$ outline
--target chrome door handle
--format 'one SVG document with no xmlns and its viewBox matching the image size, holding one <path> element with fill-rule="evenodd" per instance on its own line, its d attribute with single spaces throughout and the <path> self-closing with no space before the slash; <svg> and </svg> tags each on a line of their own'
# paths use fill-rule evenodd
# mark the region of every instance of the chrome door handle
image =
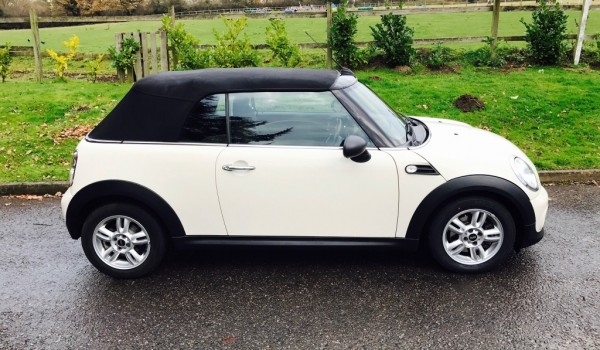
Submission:
<svg viewBox="0 0 600 350">
<path fill-rule="evenodd" d="M 221 168 L 226 171 L 242 170 L 251 171 L 249 170 L 254 170 L 257 168 L 254 166 L 238 166 L 229 164 L 221 166 L 223 167 Z"/>
</svg>

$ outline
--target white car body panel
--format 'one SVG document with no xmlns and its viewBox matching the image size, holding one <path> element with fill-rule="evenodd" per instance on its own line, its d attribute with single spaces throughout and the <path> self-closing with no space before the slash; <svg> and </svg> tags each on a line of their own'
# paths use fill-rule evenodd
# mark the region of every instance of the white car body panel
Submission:
<svg viewBox="0 0 600 350">
<path fill-rule="evenodd" d="M 511 166 L 512 159 L 517 156 L 527 162 L 531 168 L 536 168 L 524 153 L 508 140 L 496 134 L 480 129 L 472 127 L 464 123 L 442 119 L 423 117 L 415 117 L 425 123 L 430 131 L 430 139 L 424 146 L 413 148 L 414 152 L 420 155 L 434 166 L 447 181 L 462 176 L 479 174 L 495 176 L 506 179 L 518 186 L 532 199 L 539 195 L 539 191 L 533 191 L 527 188 L 516 176 Z"/>
<path fill-rule="evenodd" d="M 397 230 L 396 237 L 403 238 L 406 236 L 408 227 L 415 211 L 424 198 L 434 189 L 446 182 L 442 176 L 438 175 L 425 175 L 409 174 L 405 171 L 406 165 L 430 165 L 422 157 L 412 151 L 405 149 L 395 149 L 391 150 L 384 150 L 393 157 L 398 169 L 399 197 Z"/>
<path fill-rule="evenodd" d="M 220 154 L 216 165 L 217 185 L 221 207 L 229 235 L 239 236 L 346 237 L 394 238 L 396 232 L 398 201 L 398 184 L 396 166 L 390 154 L 370 148 L 371 160 L 365 163 L 357 163 L 343 157 L 341 148 L 316 148 L 261 146 L 230 146 Z M 225 171 L 221 167 L 228 164 L 256 166 L 254 171 Z"/>
<path fill-rule="evenodd" d="M 177 214 L 187 235 L 227 235 L 220 211 L 215 184 L 214 164 L 219 153 L 227 147 L 215 145 L 139 144 L 133 143 L 96 143 L 83 140 L 77 148 L 80 155 L 73 185 L 69 190 L 73 195 L 84 186 L 100 181 L 111 180 L 129 181 L 147 188 L 159 195 L 170 205 Z"/>
<path fill-rule="evenodd" d="M 540 232 L 544 225 L 548 207 L 548 194 L 541 184 L 537 170 L 529 158 L 517 147 L 509 141 L 499 135 L 480 129 L 472 127 L 465 123 L 444 119 L 425 117 L 414 117 L 426 124 L 430 131 L 430 140 L 423 146 L 412 150 L 426 159 L 448 180 L 463 176 L 477 174 L 496 176 L 510 181 L 522 189 L 530 199 L 536 218 L 536 231 Z M 517 177 L 512 169 L 511 162 L 515 156 L 520 158 L 527 162 L 536 175 L 539 189 L 534 191 L 526 187 Z M 473 147 L 473 145 L 481 145 L 481 147 Z"/>
</svg>

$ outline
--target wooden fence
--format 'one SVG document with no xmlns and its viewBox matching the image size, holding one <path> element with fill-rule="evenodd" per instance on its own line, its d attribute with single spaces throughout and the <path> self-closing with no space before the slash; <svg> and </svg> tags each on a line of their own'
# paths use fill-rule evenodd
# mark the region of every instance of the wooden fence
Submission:
<svg viewBox="0 0 600 350">
<path fill-rule="evenodd" d="M 168 47 L 166 32 L 161 30 L 156 32 L 141 32 L 115 33 L 115 46 L 117 51 L 121 50 L 123 40 L 127 38 L 131 38 L 140 44 L 140 49 L 137 53 L 136 60 L 132 71 L 127 71 L 117 70 L 119 81 L 136 81 L 144 77 L 157 72 L 169 70 Z"/>
</svg>

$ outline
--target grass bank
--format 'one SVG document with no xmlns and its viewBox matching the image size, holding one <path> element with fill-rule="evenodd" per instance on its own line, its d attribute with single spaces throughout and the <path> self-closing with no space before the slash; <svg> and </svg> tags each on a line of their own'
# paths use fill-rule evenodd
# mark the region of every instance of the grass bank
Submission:
<svg viewBox="0 0 600 350">
<path fill-rule="evenodd" d="M 600 168 L 600 72 L 546 68 L 511 72 L 465 69 L 457 73 L 405 75 L 389 70 L 358 71 L 358 78 L 366 83 L 385 99 L 392 107 L 409 115 L 428 115 L 460 120 L 492 131 L 506 137 L 523 149 L 540 169 Z M 66 82 L 46 81 L 42 84 L 20 81 L 9 81 L 0 85 L 0 182 L 63 180 L 67 178 L 71 154 L 80 138 L 108 112 L 129 89 L 129 84 L 98 83 L 94 84 L 79 80 L 70 80 Z M 472 113 L 462 113 L 453 106 L 453 101 L 462 94 L 475 95 L 486 103 L 484 110 Z"/>
<path fill-rule="evenodd" d="M 401 75 L 391 71 L 358 72 L 359 78 L 373 89 L 395 109 L 410 115 L 428 115 L 463 121 L 506 137 L 526 152 L 538 168 L 547 170 L 600 168 L 600 92 L 600 72 L 569 70 L 557 68 L 531 69 L 504 73 L 499 71 L 466 69 L 457 74 L 435 74 Z M 485 103 L 485 108 L 479 112 L 463 113 L 453 106 L 455 99 L 464 94 L 474 95 Z"/>
<path fill-rule="evenodd" d="M 159 21 L 135 21 L 133 22 L 87 25 L 70 27 L 44 28 L 40 32 L 43 50 L 50 48 L 59 51 L 65 51 L 62 42 L 76 34 L 80 39 L 80 53 L 106 53 L 109 46 L 114 45 L 114 36 L 116 32 L 155 31 L 161 26 Z M 408 25 L 415 29 L 414 38 L 461 37 L 476 36 L 489 36 L 492 18 L 491 12 L 470 12 L 462 13 L 413 14 L 407 16 Z M 290 39 L 293 43 L 307 43 L 312 41 L 305 33 L 306 30 L 319 42 L 326 42 L 326 18 L 286 18 L 285 21 Z M 215 44 L 213 29 L 222 32 L 225 28 L 220 19 L 209 19 L 205 20 L 180 20 L 189 32 L 199 39 L 201 44 Z M 502 12 L 500 17 L 499 32 L 500 36 L 524 35 L 525 29 L 520 19 L 531 21 L 531 12 L 521 11 Z M 31 30 L 0 30 L 0 43 L 10 42 L 16 46 L 31 46 Z M 265 43 L 265 30 L 270 20 L 249 18 L 246 32 L 253 44 Z M 361 16 L 358 20 L 358 32 L 355 39 L 359 41 L 372 41 L 370 27 L 380 22 L 380 16 Z M 590 11 L 586 33 L 591 34 L 600 33 L 600 11 Z M 578 28 L 576 24 L 581 20 L 580 11 L 565 11 L 569 17 L 567 31 L 572 34 L 577 33 Z M 471 48 L 478 45 L 467 43 L 448 45 L 454 47 Z"/>
<path fill-rule="evenodd" d="M 105 115 L 127 91 L 129 86 L 125 84 L 91 83 L 73 80 L 65 83 L 48 81 L 40 84 L 28 82 L 7 82 L 0 85 L 0 159 L 0 182 L 44 181 L 63 180 L 67 179 L 71 154 L 80 138 L 94 125 L 102 119 Z"/>
</svg>

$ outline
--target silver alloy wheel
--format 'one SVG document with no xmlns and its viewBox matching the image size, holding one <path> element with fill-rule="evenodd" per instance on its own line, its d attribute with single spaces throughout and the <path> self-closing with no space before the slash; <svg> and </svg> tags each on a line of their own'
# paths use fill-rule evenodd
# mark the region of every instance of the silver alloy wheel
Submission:
<svg viewBox="0 0 600 350">
<path fill-rule="evenodd" d="M 449 257 L 458 262 L 467 265 L 477 265 L 485 262 L 492 258 L 501 248 L 504 236 L 504 231 L 498 218 L 488 211 L 480 209 L 470 209 L 461 212 L 451 218 L 444 228 L 442 239 L 444 248 Z"/>
<path fill-rule="evenodd" d="M 130 217 L 121 215 L 116 215 L 104 219 L 97 225 L 94 231 L 93 246 L 97 255 L 105 264 L 116 269 L 125 270 L 136 268 L 142 264 L 147 258 L 151 248 L 149 235 L 144 227 L 138 222 Z"/>
</svg>

